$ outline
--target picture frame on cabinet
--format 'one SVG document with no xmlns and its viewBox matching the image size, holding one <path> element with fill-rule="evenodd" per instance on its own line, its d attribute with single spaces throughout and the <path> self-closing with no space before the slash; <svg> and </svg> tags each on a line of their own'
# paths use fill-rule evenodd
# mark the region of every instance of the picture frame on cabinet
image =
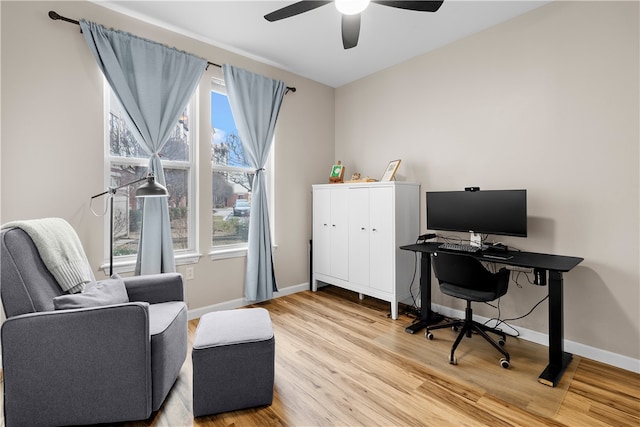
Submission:
<svg viewBox="0 0 640 427">
<path fill-rule="evenodd" d="M 387 167 L 383 176 L 381 179 L 382 182 L 386 182 L 391 181 L 393 180 L 396 172 L 401 162 L 401 159 L 397 159 L 390 162 Z"/>
<path fill-rule="evenodd" d="M 330 177 L 330 183 L 341 183 L 343 182 L 345 170 L 344 165 L 341 164 L 341 161 L 337 161 L 337 164 L 333 165 L 331 170 Z"/>
</svg>

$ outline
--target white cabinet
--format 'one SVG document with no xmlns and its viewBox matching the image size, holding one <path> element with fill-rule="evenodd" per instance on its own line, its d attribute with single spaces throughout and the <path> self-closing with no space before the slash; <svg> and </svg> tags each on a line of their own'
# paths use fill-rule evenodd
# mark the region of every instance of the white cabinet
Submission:
<svg viewBox="0 0 640 427">
<path fill-rule="evenodd" d="M 410 289 L 414 268 L 414 256 L 411 252 L 399 250 L 399 246 L 414 243 L 419 233 L 419 185 L 414 183 L 396 182 L 366 183 L 313 185 L 313 291 L 317 290 L 318 282 L 327 283 L 390 302 L 393 320 L 397 318 L 397 303 L 402 300 L 412 304 Z"/>
<path fill-rule="evenodd" d="M 314 192 L 313 203 L 314 220 L 313 225 L 314 258 L 313 260 L 314 270 L 324 275 L 347 281 L 348 275 L 348 233 L 347 188 L 338 188 L 332 189 L 324 188 Z"/>
<path fill-rule="evenodd" d="M 386 292 L 392 293 L 394 281 L 393 276 L 394 254 L 394 212 L 392 203 L 393 197 L 393 188 L 388 186 L 379 188 L 373 187 L 352 188 L 349 192 L 349 280 L 353 283 Z"/>
</svg>

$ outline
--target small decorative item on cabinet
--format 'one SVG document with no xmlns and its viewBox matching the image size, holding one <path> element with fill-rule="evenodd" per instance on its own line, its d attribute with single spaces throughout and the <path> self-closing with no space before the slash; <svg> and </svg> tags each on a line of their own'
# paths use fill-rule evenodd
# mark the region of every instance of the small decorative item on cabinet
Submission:
<svg viewBox="0 0 640 427">
<path fill-rule="evenodd" d="M 342 183 L 343 181 L 345 171 L 345 167 L 340 163 L 342 162 L 338 160 L 336 165 L 333 165 L 332 168 L 329 181 L 331 182 L 329 183 Z"/>
<path fill-rule="evenodd" d="M 366 182 L 374 182 L 377 180 L 368 177 L 368 176 L 364 178 L 361 178 L 361 174 L 359 172 L 355 172 L 354 174 L 353 172 L 351 179 L 345 182 L 349 183 Z"/>
<path fill-rule="evenodd" d="M 380 181 L 392 181 L 402 159 L 398 159 L 398 160 L 391 161 L 387 167 L 383 176 Z"/>
</svg>

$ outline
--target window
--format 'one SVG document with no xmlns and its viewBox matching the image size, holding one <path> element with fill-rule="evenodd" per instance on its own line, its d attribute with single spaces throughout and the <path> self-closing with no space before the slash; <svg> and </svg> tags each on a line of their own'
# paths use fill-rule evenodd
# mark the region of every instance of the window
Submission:
<svg viewBox="0 0 640 427">
<path fill-rule="evenodd" d="M 196 150 L 195 125 L 195 114 L 196 95 L 194 95 L 160 154 L 164 170 L 166 184 L 169 194 L 168 200 L 174 251 L 178 254 L 194 251 L 194 242 L 195 228 L 194 223 L 195 211 L 192 198 L 195 169 L 194 159 Z M 105 81 L 108 118 L 107 155 L 108 167 L 107 186 L 117 187 L 145 176 L 147 172 L 148 155 L 135 139 L 126 124 L 121 106 L 109 86 Z M 119 262 L 133 261 L 137 253 L 140 231 L 143 200 L 135 197 L 135 189 L 145 181 L 119 189 L 114 197 L 114 262 L 119 257 Z M 108 257 L 108 240 L 109 220 L 107 216 L 106 223 L 106 252 Z"/>
<path fill-rule="evenodd" d="M 254 170 L 250 165 L 245 155 L 231 111 L 223 81 L 218 79 L 212 79 L 211 98 L 211 149 L 212 157 L 211 161 L 212 173 L 212 244 L 214 251 L 239 249 L 246 248 L 248 239 L 249 217 L 251 206 L 252 185 Z"/>
<path fill-rule="evenodd" d="M 211 221 L 211 259 L 242 256 L 246 253 L 252 196 L 252 184 L 254 172 L 245 155 L 232 115 L 223 80 L 214 77 L 210 93 L 211 112 L 210 116 L 211 130 L 210 138 L 211 158 L 200 157 L 200 167 L 211 168 L 210 174 L 203 170 L 202 176 L 210 176 L 212 180 L 211 217 L 202 217 L 200 225 L 196 223 L 195 190 L 198 181 L 196 136 L 197 100 L 196 94 L 183 113 L 170 138 L 160 154 L 169 195 L 169 206 L 173 243 L 177 264 L 196 262 L 199 257 L 196 246 L 197 227 Z M 146 175 L 149 156 L 137 142 L 128 128 L 119 103 L 105 80 L 105 95 L 107 116 L 106 131 L 106 187 L 116 187 L 134 181 Z M 119 189 L 114 198 L 114 263 L 117 271 L 128 271 L 120 266 L 134 264 L 139 242 L 142 208 L 145 199 L 135 198 L 135 190 L 142 182 Z M 273 156 L 271 156 L 265 169 L 268 198 L 272 201 Z M 109 254 L 109 215 L 105 219 L 105 260 Z"/>
</svg>

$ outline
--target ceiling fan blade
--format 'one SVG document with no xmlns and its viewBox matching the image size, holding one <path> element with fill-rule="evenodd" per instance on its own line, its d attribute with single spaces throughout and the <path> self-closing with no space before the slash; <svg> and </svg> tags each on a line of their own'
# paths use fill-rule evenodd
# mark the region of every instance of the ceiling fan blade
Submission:
<svg viewBox="0 0 640 427">
<path fill-rule="evenodd" d="M 371 2 L 386 6 L 402 9 L 425 12 L 435 12 L 439 9 L 443 2 L 443 0 L 439 1 L 382 1 L 372 0 Z"/>
<path fill-rule="evenodd" d="M 342 15 L 342 37 L 344 49 L 349 49 L 354 47 L 357 45 L 359 37 L 361 17 L 360 14 L 355 14 L 353 15 Z"/>
<path fill-rule="evenodd" d="M 277 10 L 266 15 L 264 17 L 267 21 L 272 22 L 287 18 L 312 10 L 333 2 L 331 1 L 299 1 L 290 5 Z"/>
</svg>

